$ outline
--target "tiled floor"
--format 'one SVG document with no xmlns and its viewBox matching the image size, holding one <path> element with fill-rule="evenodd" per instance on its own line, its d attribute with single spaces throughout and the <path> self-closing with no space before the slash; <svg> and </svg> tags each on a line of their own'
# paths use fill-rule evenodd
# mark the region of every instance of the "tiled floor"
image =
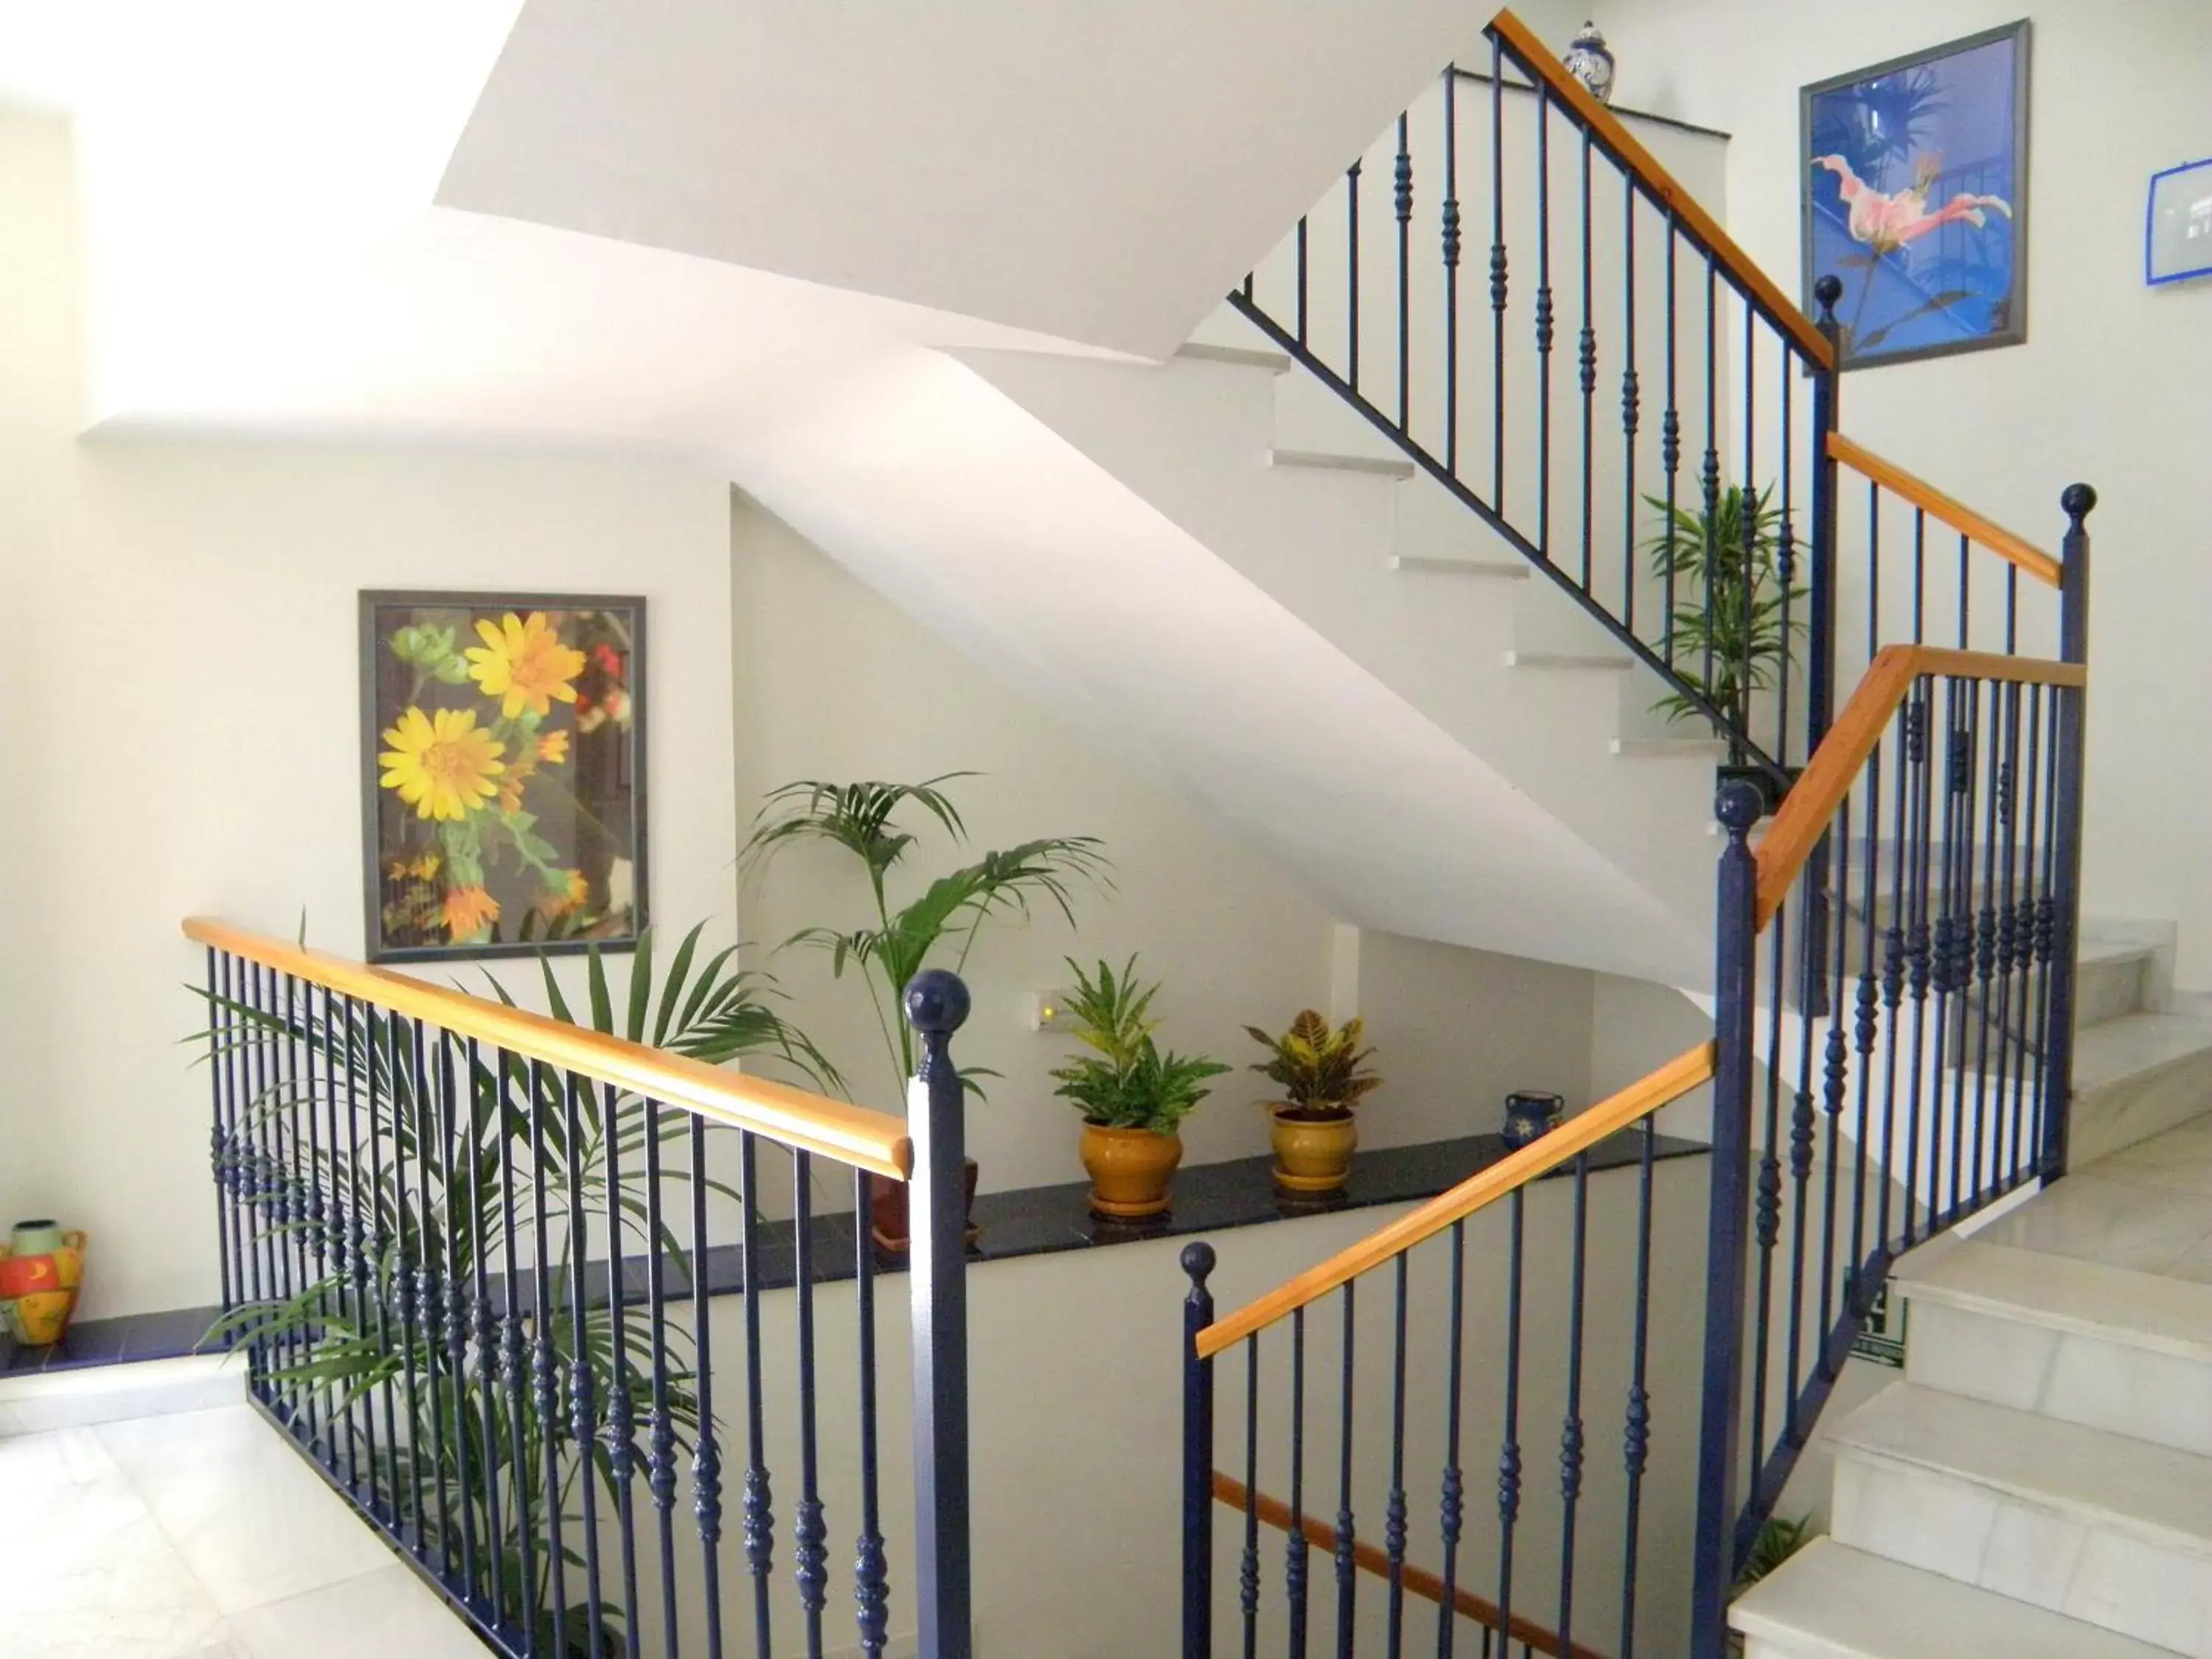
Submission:
<svg viewBox="0 0 2212 1659">
<path fill-rule="evenodd" d="M 0 1492 L 16 1522 L 0 1555 L 0 1597 L 8 1659 L 483 1659 L 485 1650 L 248 1407 L 234 1406 L 0 1438 Z"/>
<path fill-rule="evenodd" d="M 1981 1241 L 2172 1278 L 2212 1284 L 2212 1118 L 2204 1118 L 2166 1132 L 2095 1163 L 1974 1236 Z"/>
</svg>

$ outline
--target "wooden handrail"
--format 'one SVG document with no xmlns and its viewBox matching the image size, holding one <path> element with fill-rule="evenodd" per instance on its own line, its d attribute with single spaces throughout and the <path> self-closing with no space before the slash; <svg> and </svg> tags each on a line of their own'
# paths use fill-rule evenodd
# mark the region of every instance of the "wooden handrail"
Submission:
<svg viewBox="0 0 2212 1659">
<path fill-rule="evenodd" d="M 1212 1493 L 1217 1501 L 1242 1513 L 1251 1512 L 1264 1524 L 1287 1534 L 1293 1518 L 1288 1504 L 1263 1493 L 1249 1495 L 1243 1484 L 1217 1470 L 1212 1474 Z M 1524 1644 L 1528 1650 L 1559 1659 L 1601 1659 L 1601 1656 L 1577 1644 L 1563 1644 L 1558 1634 L 1516 1614 L 1510 1619 L 1509 1640 Z M 1453 1611 L 1494 1632 L 1508 1626 L 1494 1604 L 1456 1586 L 1449 1596 Z M 1441 1607 L 1446 1599 L 1443 1580 L 1427 1571 L 1408 1565 L 1401 1567 L 1400 1582 L 1407 1592 Z M 1371 1543 L 1354 1540 L 1353 1558 L 1358 1569 L 1386 1580 L 1391 1575 L 1387 1553 Z M 1337 1544 L 1334 1528 L 1316 1516 L 1300 1516 L 1299 1531 L 1310 1545 L 1324 1551 L 1334 1551 Z"/>
<path fill-rule="evenodd" d="M 1210 1358 L 1479 1211 L 1709 1080 L 1715 1074 L 1715 1045 L 1708 1041 L 1682 1054 L 1636 1083 L 1351 1246 L 1335 1256 L 1207 1327 L 1195 1339 L 1199 1357 Z"/>
<path fill-rule="evenodd" d="M 766 1135 L 784 1145 L 900 1180 L 911 1175 L 914 1150 L 903 1121 L 787 1085 L 747 1075 L 343 958 L 268 938 L 208 918 L 187 918 L 182 925 L 185 936 L 201 944 L 406 1017 L 427 1020 L 455 1035 L 502 1048 L 519 1057 L 574 1072 L 722 1124 Z"/>
<path fill-rule="evenodd" d="M 1920 478 L 1838 433 L 1830 433 L 1827 444 L 1829 457 L 1899 496 L 2031 575 L 2055 588 L 2061 585 L 2063 567 L 2057 558 L 1936 489 Z"/>
<path fill-rule="evenodd" d="M 1759 301 L 1770 318 L 1816 366 L 1833 368 L 1833 349 L 1814 321 L 1764 271 L 1614 114 L 1567 71 L 1543 41 L 1509 9 L 1499 12 L 1488 26 L 1523 70 L 1541 80 L 1554 101 L 1562 104 L 1602 139 L 1606 147 L 1726 269 L 1737 284 Z"/>
<path fill-rule="evenodd" d="M 1861 772 L 1916 680 L 1929 675 L 2081 689 L 2088 678 L 2083 665 L 1899 644 L 1881 651 L 1786 799 L 1757 849 L 1756 923 L 1762 931 L 1780 907 Z"/>
</svg>

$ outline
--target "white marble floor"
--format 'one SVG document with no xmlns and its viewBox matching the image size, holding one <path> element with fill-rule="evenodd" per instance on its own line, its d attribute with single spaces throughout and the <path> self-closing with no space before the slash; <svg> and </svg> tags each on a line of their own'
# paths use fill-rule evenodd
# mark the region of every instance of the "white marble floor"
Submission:
<svg viewBox="0 0 2212 1659">
<path fill-rule="evenodd" d="M 486 1650 L 249 1407 L 233 1406 L 0 1437 L 0 1487 L 9 1519 L 0 1526 L 0 1644 L 10 1659 L 479 1659 Z"/>
</svg>

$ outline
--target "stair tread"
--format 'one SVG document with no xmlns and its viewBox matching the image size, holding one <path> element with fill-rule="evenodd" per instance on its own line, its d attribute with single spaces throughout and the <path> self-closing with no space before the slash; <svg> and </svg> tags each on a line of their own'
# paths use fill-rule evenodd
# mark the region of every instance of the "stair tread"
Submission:
<svg viewBox="0 0 2212 1659">
<path fill-rule="evenodd" d="M 1413 462 L 1386 456 L 1278 447 L 1269 450 L 1270 464 L 1276 466 L 1339 471 L 1382 476 L 1402 480 L 1413 478 L 1416 470 Z"/>
<path fill-rule="evenodd" d="M 2156 956 L 2156 946 L 2141 942 L 2115 938 L 2099 938 L 2088 933 L 2086 930 L 2077 944 L 2077 960 L 2084 965 L 2103 964 L 2130 961 L 2146 961 Z"/>
<path fill-rule="evenodd" d="M 2131 1012 L 2082 1029 L 2076 1036 L 2074 1072 L 2076 1093 L 2090 1091 L 2106 1084 L 2160 1070 L 2212 1052 L 2212 1022 L 2184 1015 Z"/>
<path fill-rule="evenodd" d="M 1901 1262 L 1895 1278 L 1906 1300 L 1924 1299 L 2212 1364 L 2212 1285 L 1969 1238 L 1930 1260 Z"/>
<path fill-rule="evenodd" d="M 1526 580 L 1531 572 L 1525 562 L 1504 562 L 1441 555 L 1393 555 L 1389 561 L 1389 568 L 1401 571 L 1516 580 Z"/>
<path fill-rule="evenodd" d="M 1731 1606 L 1729 1624 L 1754 1639 L 1772 1643 L 1795 1659 L 1964 1659 L 1965 1656 L 2003 1656 L 2003 1659 L 2171 1659 L 2170 1650 L 1821 1538 L 1808 1547 Z"/>
<path fill-rule="evenodd" d="M 1287 354 L 1262 348 L 1231 345 L 1205 341 L 1191 341 L 1178 348 L 1174 355 L 1185 359 L 1264 369 L 1272 374 L 1285 374 L 1293 364 Z"/>
<path fill-rule="evenodd" d="M 1508 666 L 1543 669 L 1623 672 L 1630 670 L 1633 665 L 1630 658 L 1609 654 L 1516 651 L 1506 652 L 1504 659 Z"/>
<path fill-rule="evenodd" d="M 1942 1474 L 2100 1529 L 2120 1533 L 2165 1548 L 2212 1559 L 2212 1458 L 1907 1382 L 1898 1382 L 1845 1418 L 1833 1429 L 1833 1441 L 1844 1452 Z"/>
</svg>

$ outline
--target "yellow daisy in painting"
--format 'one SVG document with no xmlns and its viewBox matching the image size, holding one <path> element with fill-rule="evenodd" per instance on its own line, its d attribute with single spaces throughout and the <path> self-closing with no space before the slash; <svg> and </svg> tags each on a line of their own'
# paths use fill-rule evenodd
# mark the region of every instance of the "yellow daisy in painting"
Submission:
<svg viewBox="0 0 2212 1659">
<path fill-rule="evenodd" d="M 435 877 L 441 866 L 441 855 L 434 850 L 424 854 L 410 866 L 411 873 L 419 879 L 426 881 Z"/>
<path fill-rule="evenodd" d="M 568 757 L 570 734 L 567 730 L 556 730 L 540 736 L 538 744 L 538 756 L 542 762 L 550 764 L 564 763 Z"/>
<path fill-rule="evenodd" d="M 481 884 L 448 890 L 444 898 L 443 918 L 453 942 L 461 943 L 489 927 L 500 915 L 500 905 Z"/>
<path fill-rule="evenodd" d="M 526 619 L 510 611 L 498 625 L 487 619 L 477 621 L 476 630 L 485 644 L 465 650 L 469 673 L 487 696 L 501 700 L 502 716 L 512 720 L 528 710 L 542 717 L 549 713 L 553 700 L 574 702 L 577 694 L 573 683 L 586 663 L 583 652 L 564 645 L 544 613 L 532 611 Z"/>
<path fill-rule="evenodd" d="M 543 895 L 538 902 L 540 910 L 549 917 L 557 918 L 582 908 L 589 897 L 589 881 L 580 870 L 566 871 L 564 883 Z"/>
<path fill-rule="evenodd" d="M 410 707 L 382 736 L 389 748 L 380 755 L 381 787 L 392 788 L 423 818 L 459 822 L 497 793 L 496 779 L 505 769 L 501 759 L 504 745 L 488 732 L 477 728 L 474 711 L 440 709 L 427 716 L 420 708 Z"/>
<path fill-rule="evenodd" d="M 538 763 L 534 750 L 524 748 L 509 765 L 498 787 L 498 804 L 501 811 L 511 813 L 521 811 L 525 788 L 530 778 L 534 775 Z"/>
</svg>

